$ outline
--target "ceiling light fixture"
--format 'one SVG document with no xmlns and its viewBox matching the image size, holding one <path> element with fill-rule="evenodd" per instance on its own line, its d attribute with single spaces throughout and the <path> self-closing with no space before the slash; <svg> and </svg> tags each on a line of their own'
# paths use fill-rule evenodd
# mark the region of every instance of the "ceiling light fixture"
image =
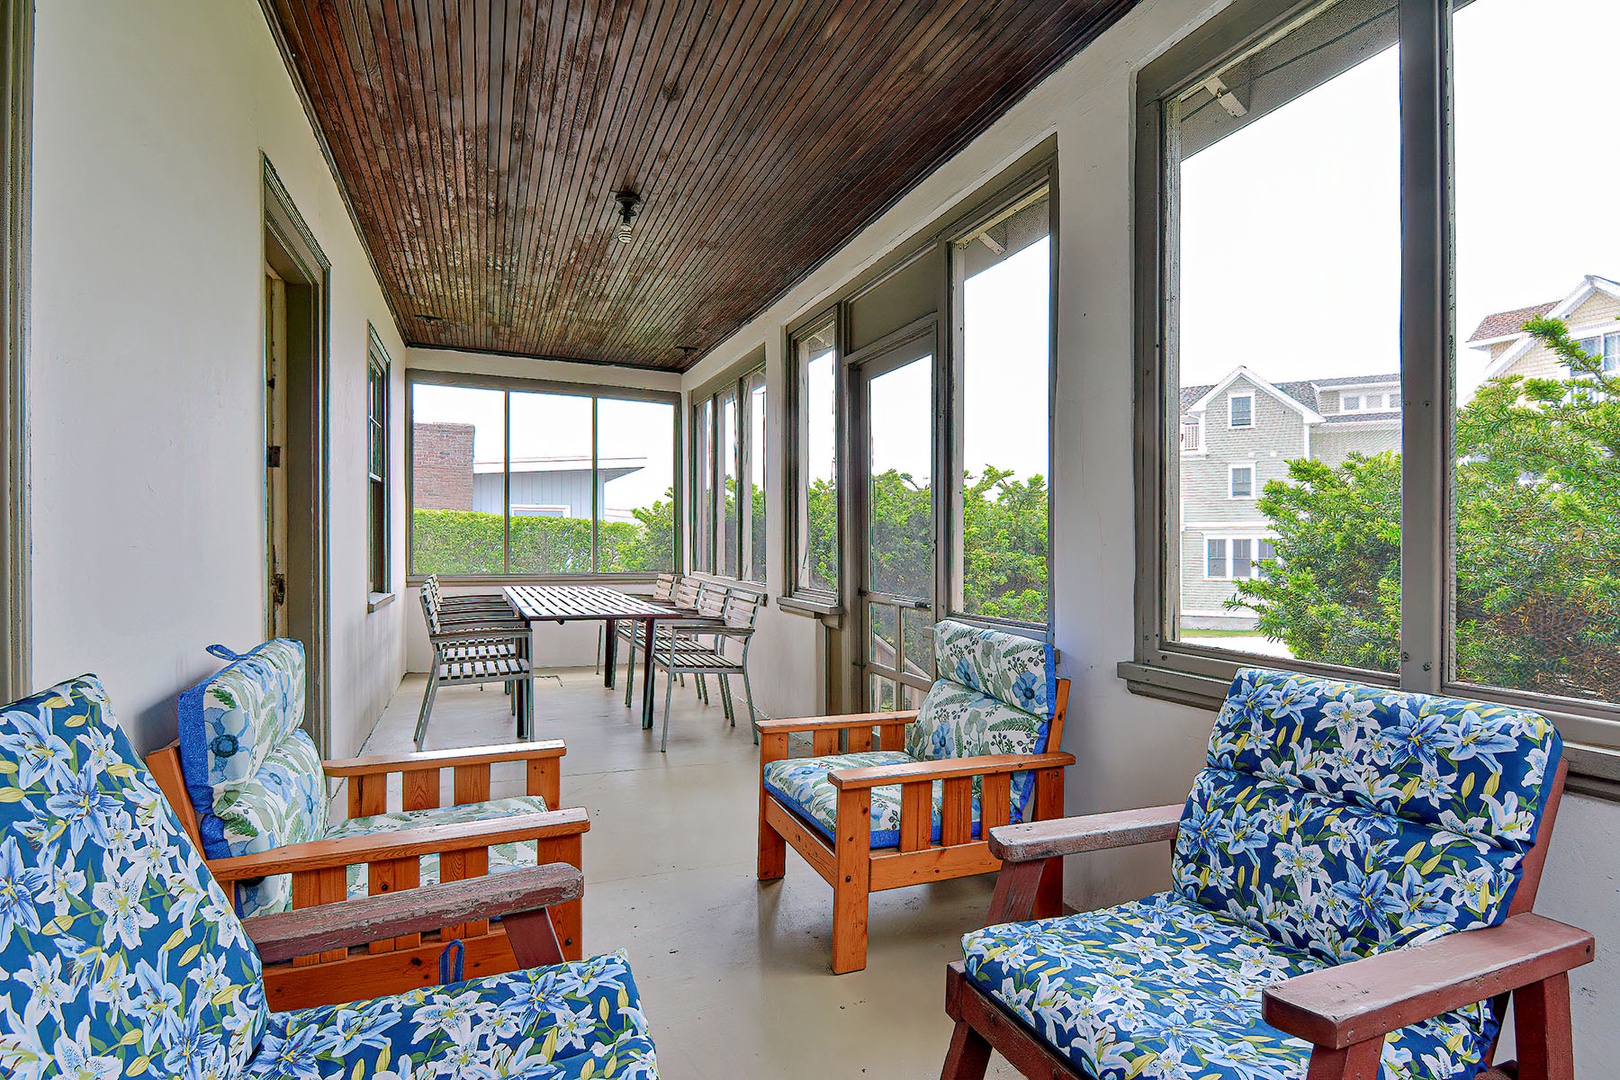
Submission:
<svg viewBox="0 0 1620 1080">
<path fill-rule="evenodd" d="M 615 193 L 615 198 L 618 204 L 620 221 L 617 232 L 619 243 L 629 244 L 633 238 L 633 221 L 639 212 L 642 205 L 642 199 L 633 191 L 626 190 Z"/>
</svg>

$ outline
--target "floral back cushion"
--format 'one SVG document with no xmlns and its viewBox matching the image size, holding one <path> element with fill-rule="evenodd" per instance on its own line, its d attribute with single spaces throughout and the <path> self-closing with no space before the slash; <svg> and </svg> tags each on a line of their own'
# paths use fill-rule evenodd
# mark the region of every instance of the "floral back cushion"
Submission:
<svg viewBox="0 0 1620 1080">
<path fill-rule="evenodd" d="M 321 837 L 328 824 L 325 782 L 315 745 L 303 731 L 305 671 L 303 646 L 297 641 L 275 638 L 242 655 L 216 645 L 208 651 L 231 661 L 225 668 L 184 692 L 179 699 L 179 739 L 181 760 L 188 791 L 196 811 L 205 854 L 213 859 L 260 852 Z M 271 902 L 268 897 L 250 907 Z"/>
<path fill-rule="evenodd" d="M 1334 960 L 1345 960 L 1464 929 L 1498 924 L 1505 919 L 1527 855 L 1534 843 L 1563 745 L 1554 726 L 1541 715 L 1520 709 L 1246 668 L 1238 673 L 1214 727 L 1205 768 L 1197 777 L 1181 823 L 1173 867 L 1175 887 L 1192 901 L 1239 918 L 1277 940 Z"/>
<path fill-rule="evenodd" d="M 259 960 L 226 898 L 115 720 L 100 683 L 86 675 L 0 709 L 0 1077 L 233 1075 L 241 1069 L 265 1030 L 267 1015 Z"/>
<path fill-rule="evenodd" d="M 1045 751 L 1055 699 L 1056 673 L 1051 646 L 1028 638 L 945 620 L 934 625 L 936 681 L 920 705 L 918 719 L 908 727 L 906 753 L 921 761 L 995 754 L 1031 754 Z M 1013 807 L 1026 811 L 1033 792 L 1033 774 L 1019 773 L 1013 777 Z"/>
</svg>

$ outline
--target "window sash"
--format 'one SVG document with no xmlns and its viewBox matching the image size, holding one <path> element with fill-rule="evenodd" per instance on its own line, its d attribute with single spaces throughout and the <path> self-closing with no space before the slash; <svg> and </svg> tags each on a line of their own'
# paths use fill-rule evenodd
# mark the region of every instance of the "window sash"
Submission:
<svg viewBox="0 0 1620 1080">
<path fill-rule="evenodd" d="M 422 370 L 407 373 L 406 398 L 406 566 L 410 579 L 424 578 L 428 572 L 418 568 L 414 549 L 416 484 L 411 472 L 414 456 L 416 388 L 423 385 L 494 391 L 501 394 L 503 423 L 502 569 L 498 571 L 438 574 L 441 581 L 464 579 L 471 581 L 507 578 L 529 580 L 569 579 L 583 577 L 642 578 L 659 571 L 601 571 L 597 540 L 603 509 L 600 505 L 599 432 L 595 417 L 601 401 L 637 401 L 667 404 L 672 412 L 671 470 L 677 511 L 673 517 L 671 539 L 674 570 L 678 571 L 682 562 L 683 517 L 679 510 L 685 485 L 677 466 L 683 431 L 679 393 L 631 387 L 612 387 L 543 380 Z M 511 396 L 515 394 L 539 394 L 589 398 L 592 412 L 591 458 L 592 462 L 591 569 L 583 574 L 511 572 Z"/>
<path fill-rule="evenodd" d="M 1253 394 L 1234 394 L 1228 396 L 1228 427 L 1234 429 L 1244 429 L 1253 427 L 1254 421 L 1253 411 L 1254 399 Z M 1239 402 L 1243 402 L 1243 408 L 1239 410 Z"/>
<path fill-rule="evenodd" d="M 836 492 L 839 486 L 839 419 L 841 404 L 841 355 L 836 338 L 838 322 L 831 311 L 792 337 L 790 344 L 790 368 L 787 415 L 792 431 L 786 473 L 791 489 L 792 516 L 785 534 L 787 540 L 786 593 L 830 606 L 838 602 L 841 567 L 841 510 Z M 811 414 L 829 415 L 832 423 L 833 535 L 833 580 L 829 585 L 816 582 L 812 575 L 809 560 L 811 548 L 810 524 Z M 810 399 L 810 370 L 815 364 L 828 364 L 831 401 Z"/>
<path fill-rule="evenodd" d="M 1453 210 L 1449 158 L 1449 5 L 1419 0 L 1392 1 L 1376 26 L 1368 19 L 1366 33 L 1398 31 L 1401 99 L 1401 380 L 1402 422 L 1401 659 L 1397 673 L 1387 674 L 1291 660 L 1299 670 L 1434 693 L 1457 693 L 1540 710 L 1559 724 L 1572 748 L 1575 768 L 1620 792 L 1620 756 L 1581 750 L 1581 745 L 1620 749 L 1620 703 L 1583 701 L 1461 683 L 1449 675 L 1455 648 L 1450 618 L 1451 558 L 1450 432 L 1453 371 L 1454 312 L 1450 309 Z M 1182 142 L 1175 124 L 1179 97 L 1253 42 L 1275 35 L 1317 4 L 1275 0 L 1258 0 L 1223 11 L 1143 70 L 1138 80 L 1136 220 L 1137 418 L 1138 645 L 1135 659 L 1121 663 L 1119 673 L 1135 691 L 1215 707 L 1238 667 L 1276 661 L 1175 640 L 1169 627 L 1178 590 L 1170 579 L 1177 545 L 1165 534 L 1178 515 L 1169 498 L 1179 436 L 1176 380 L 1162 360 L 1175 340 L 1176 299 L 1165 288 L 1165 267 L 1176 259 L 1164 240 L 1176 226 L 1174 182 L 1166 167 Z"/>
<path fill-rule="evenodd" d="M 753 411 L 756 402 L 768 412 L 768 392 L 755 394 L 766 386 L 765 368 L 752 364 L 737 376 L 728 376 L 720 386 L 699 398 L 693 406 L 692 458 L 694 465 L 694 564 L 698 571 L 764 587 L 768 573 L 765 556 L 754 551 L 752 500 L 752 470 L 756 455 L 766 455 L 766 447 L 754 447 Z M 733 480 L 731 522 L 726 521 L 726 480 Z M 725 454 L 722 436 L 728 427 L 734 427 L 732 453 Z M 752 575 L 756 567 L 760 572 L 758 579 Z M 729 406 L 732 420 L 725 416 Z"/>
</svg>

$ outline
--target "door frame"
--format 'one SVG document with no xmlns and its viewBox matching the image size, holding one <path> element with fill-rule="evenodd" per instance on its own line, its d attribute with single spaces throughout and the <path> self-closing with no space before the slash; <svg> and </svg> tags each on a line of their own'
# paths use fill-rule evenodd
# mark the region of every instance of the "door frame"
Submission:
<svg viewBox="0 0 1620 1080">
<path fill-rule="evenodd" d="M 939 568 L 938 521 L 941 511 L 938 479 L 941 444 L 947 435 L 938 420 L 940 395 L 939 318 L 932 312 L 888 334 L 848 357 L 843 366 L 842 398 L 848 403 L 845 445 L 849 448 L 844 479 L 847 498 L 849 547 L 843 565 L 845 595 L 852 598 L 853 630 L 856 640 L 853 657 L 857 711 L 878 707 L 870 702 L 871 627 L 870 596 L 867 588 L 870 532 L 870 406 L 868 389 L 870 381 L 909 363 L 925 362 L 929 365 L 930 395 L 924 407 L 931 410 L 929 455 L 931 504 L 930 541 L 934 548 L 933 595 L 926 598 L 931 623 L 936 621 L 939 608 Z M 897 646 L 904 633 L 904 616 L 898 604 L 896 626 Z M 898 678 L 895 708 L 901 708 Z M 903 645 L 896 656 L 903 659 Z"/>
<path fill-rule="evenodd" d="M 0 286 L 4 309 L 0 322 L 0 476 L 0 622 L 0 700 L 15 700 L 32 689 L 31 518 L 28 442 L 28 383 L 31 240 L 34 6 L 30 0 L 4 0 L 0 13 L 0 31 L 4 36 L 0 75 L 6 100 L 3 131 L 4 183 L 0 188 L 0 227 L 4 232 L 5 255 Z"/>
<path fill-rule="evenodd" d="M 323 757 L 331 754 L 329 498 L 329 325 L 330 263 L 292 201 L 268 157 L 261 155 L 263 199 L 263 263 L 273 267 L 286 283 L 287 367 L 288 383 L 285 396 L 287 428 L 282 458 L 289 506 L 287 566 L 287 623 L 289 636 L 303 642 L 306 651 L 305 726 Z M 293 515 L 291 507 L 311 507 L 308 518 Z M 258 415 L 265 416 L 263 398 Z"/>
</svg>

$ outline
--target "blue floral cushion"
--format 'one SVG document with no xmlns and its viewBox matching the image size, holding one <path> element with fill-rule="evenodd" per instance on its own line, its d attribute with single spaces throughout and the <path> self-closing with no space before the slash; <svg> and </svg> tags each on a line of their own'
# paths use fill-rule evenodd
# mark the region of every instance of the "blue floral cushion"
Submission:
<svg viewBox="0 0 1620 1080">
<path fill-rule="evenodd" d="M 243 1075 L 243 1080 L 323 1080 L 356 1077 L 396 1080 L 434 1076 L 476 1077 L 480 1080 L 568 1080 L 586 1078 L 614 1080 L 656 1080 L 655 1054 L 626 956 L 622 951 L 585 960 L 521 971 L 352 1004 L 319 1007 L 274 1014 L 261 1047 Z"/>
<path fill-rule="evenodd" d="M 1084 1072 L 1098 1080 L 1304 1080 L 1311 1046 L 1269 1027 L 1260 1017 L 1261 991 L 1280 981 L 1321 968 L 1327 963 L 1307 950 L 1283 945 L 1242 922 L 1212 912 L 1172 891 L 1110 908 L 1057 919 L 992 926 L 963 938 L 967 975 Z M 1486 1008 L 1475 1005 L 1396 1031 L 1387 1037 L 1382 1054 L 1383 1080 L 1456 1080 L 1471 1078 L 1496 1030 Z"/>
<path fill-rule="evenodd" d="M 276 638 L 240 655 L 215 644 L 208 651 L 231 661 L 226 667 L 181 694 L 178 707 L 179 749 L 188 791 L 197 814 L 205 854 L 212 859 L 262 852 L 286 845 L 320 838 L 328 823 L 325 780 L 314 744 L 303 731 L 305 671 L 303 646 L 297 641 Z M 245 901 L 249 908 L 270 908 L 283 901 L 268 893 Z"/>
<path fill-rule="evenodd" d="M 83 676 L 17 702 L 0 710 L 0 1075 L 22 1079 L 62 1076 L 106 1078 L 145 1075 L 234 1075 L 249 1057 L 267 1023 L 260 964 L 227 900 L 115 720 L 104 691 L 94 676 Z"/>
<path fill-rule="evenodd" d="M 1328 960 L 1350 959 L 1459 930 L 1497 924 L 1505 919 L 1525 856 L 1533 844 L 1562 744 L 1546 718 L 1524 710 L 1250 669 L 1239 672 L 1213 730 L 1206 769 L 1198 775 L 1184 813 L 1172 868 L 1176 888 L 1194 902 L 1241 920 L 1284 945 L 1306 949 Z"/>
<path fill-rule="evenodd" d="M 907 728 L 906 752 L 917 760 L 935 760 L 995 754 L 1029 754 L 1045 752 L 1055 700 L 1056 670 L 1050 645 L 1017 635 L 970 626 L 947 619 L 934 626 L 936 672 L 939 677 L 921 703 L 916 721 Z M 1034 787 L 1034 775 L 1028 772 L 1013 774 L 1013 804 L 1021 815 L 1028 810 Z"/>
<path fill-rule="evenodd" d="M 770 762 L 765 766 L 763 779 L 764 787 L 831 842 L 835 844 L 837 791 L 828 778 L 831 773 L 843 770 L 898 764 L 913 764 L 916 759 L 899 751 L 872 751 L 812 758 L 791 758 Z M 871 816 L 871 848 L 898 847 L 901 810 L 901 788 L 896 785 L 872 789 Z M 932 786 L 932 817 L 931 840 L 938 843 L 941 836 L 943 784 L 936 781 Z M 976 786 L 972 798 L 972 837 L 980 834 L 980 797 Z M 1011 820 L 1015 822 L 1022 820 L 1015 792 Z"/>
</svg>

